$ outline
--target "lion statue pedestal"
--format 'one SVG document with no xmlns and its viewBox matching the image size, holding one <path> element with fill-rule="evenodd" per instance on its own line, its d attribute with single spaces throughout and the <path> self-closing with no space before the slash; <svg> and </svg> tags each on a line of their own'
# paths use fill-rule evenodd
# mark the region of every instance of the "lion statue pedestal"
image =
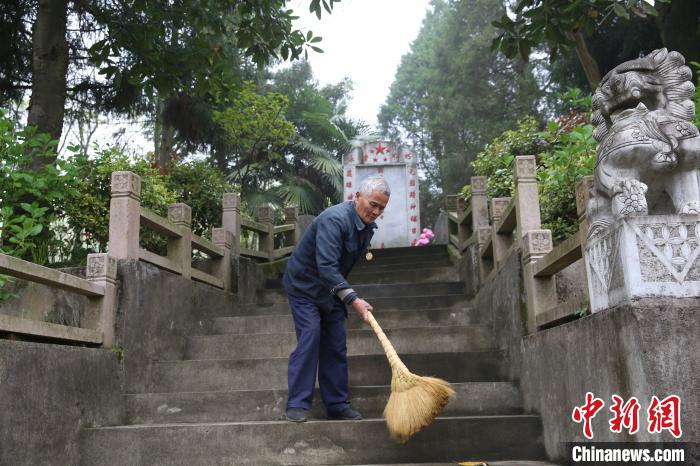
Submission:
<svg viewBox="0 0 700 466">
<path fill-rule="evenodd" d="M 700 297 L 700 187 L 700 134 L 693 122 L 695 110 L 692 98 L 694 91 L 690 71 L 680 53 L 659 49 L 642 58 L 623 63 L 609 72 L 603 79 L 593 98 L 594 136 L 598 142 L 596 166 L 587 211 L 590 226 L 586 246 L 586 265 L 592 312 L 640 298 L 661 297 Z"/>
</svg>

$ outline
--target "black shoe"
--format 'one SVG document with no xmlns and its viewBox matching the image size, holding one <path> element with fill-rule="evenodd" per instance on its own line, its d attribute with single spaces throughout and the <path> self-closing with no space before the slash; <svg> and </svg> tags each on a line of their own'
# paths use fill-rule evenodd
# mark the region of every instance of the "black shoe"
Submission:
<svg viewBox="0 0 700 466">
<path fill-rule="evenodd" d="M 288 408 L 286 411 L 286 419 L 292 422 L 299 423 L 307 421 L 307 410 L 300 408 Z"/>
<path fill-rule="evenodd" d="M 330 420 L 359 420 L 363 419 L 362 414 L 355 410 L 349 407 L 339 413 L 327 413 L 327 418 Z"/>
</svg>

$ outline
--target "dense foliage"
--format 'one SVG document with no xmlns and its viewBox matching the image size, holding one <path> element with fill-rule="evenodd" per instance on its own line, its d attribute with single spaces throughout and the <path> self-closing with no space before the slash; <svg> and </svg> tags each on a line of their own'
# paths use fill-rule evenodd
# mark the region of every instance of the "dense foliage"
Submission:
<svg viewBox="0 0 700 466">
<path fill-rule="evenodd" d="M 151 160 L 130 158 L 114 147 L 95 149 L 90 155 L 74 150 L 69 157 L 46 165 L 39 171 L 28 169 L 25 164 L 38 154 L 51 153 L 57 143 L 45 134 L 37 134 L 31 129 L 17 130 L 10 119 L 3 117 L 0 121 L 0 199 L 4 207 L 0 210 L 3 242 L 2 252 L 46 265 L 73 265 L 84 264 L 88 253 L 107 250 L 111 177 L 112 171 L 129 170 L 141 176 L 141 205 L 163 216 L 167 216 L 167 205 L 177 202 L 185 202 L 193 208 L 192 228 L 195 234 L 208 235 L 211 229 L 221 224 L 221 200 L 224 192 L 232 192 L 235 188 L 226 181 L 224 175 L 205 161 L 178 162 L 169 175 L 161 175 Z M 163 250 L 165 240 L 150 232 L 144 232 L 142 242 L 145 247 L 156 250 Z M 22 202 L 29 195 L 32 199 L 31 203 Z"/>
<path fill-rule="evenodd" d="M 490 49 L 490 44 L 496 32 L 491 22 L 506 12 L 501 0 L 434 0 L 420 32 L 409 53 L 403 57 L 388 97 L 380 112 L 379 121 L 385 131 L 411 145 L 418 158 L 421 175 L 421 209 L 426 225 L 433 221 L 444 193 L 456 192 L 472 173 L 470 163 L 484 144 L 508 128 L 525 115 L 535 114 L 539 91 L 531 71 L 522 61 L 508 59 Z"/>
<path fill-rule="evenodd" d="M 487 186 L 487 194 L 490 198 L 513 196 L 514 184 L 512 173 L 514 158 L 519 155 L 536 155 L 538 168 L 538 183 L 540 191 L 540 205 L 543 227 L 551 229 L 555 241 L 564 239 L 572 234 L 577 228 L 577 216 L 575 202 L 575 186 L 583 176 L 592 174 L 595 162 L 596 142 L 592 135 L 593 128 L 588 121 L 588 113 L 580 113 L 580 106 L 590 105 L 590 98 L 582 98 L 580 91 L 570 91 L 566 97 L 572 108 L 571 113 L 554 121 L 549 122 L 545 130 L 538 130 L 537 122 L 529 117 L 520 121 L 515 130 L 507 130 L 485 146 L 472 164 L 475 174 L 488 177 Z M 470 187 L 466 185 L 461 194 L 467 198 L 470 194 Z"/>
</svg>

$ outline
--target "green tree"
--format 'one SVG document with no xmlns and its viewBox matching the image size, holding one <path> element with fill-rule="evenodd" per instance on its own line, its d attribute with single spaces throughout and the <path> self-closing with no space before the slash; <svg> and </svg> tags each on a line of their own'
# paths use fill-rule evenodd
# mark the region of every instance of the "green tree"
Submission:
<svg viewBox="0 0 700 466">
<path fill-rule="evenodd" d="M 293 12 L 286 6 L 287 0 L 224 2 L 213 0 L 171 0 L 160 2 L 113 0 L 102 2 L 80 2 L 73 0 L 15 0 L 0 10 L 0 30 L 11 39 L 26 36 L 31 26 L 31 48 L 14 47 L 2 50 L 0 63 L 16 65 L 0 77 L 4 97 L 17 97 L 31 81 L 31 96 L 28 123 L 57 140 L 61 135 L 67 96 L 86 105 L 132 115 L 141 111 L 161 112 L 177 95 L 213 97 L 237 81 L 231 63 L 242 56 L 261 67 L 276 58 L 291 59 L 300 57 L 309 47 L 316 50 L 319 39 L 310 32 L 305 34 L 292 28 Z M 161 121 L 160 148 L 161 164 L 170 150 L 173 128 L 164 117 Z M 312 0 L 309 8 L 320 16 L 322 10 L 331 11 L 336 0 Z M 55 155 L 32 160 L 35 169 L 51 161 Z M 18 70 L 27 71 L 27 62 L 31 62 L 31 76 L 26 80 Z M 31 60 L 26 57 L 32 50 Z"/>
<path fill-rule="evenodd" d="M 595 31 L 620 21 L 643 21 L 651 17 L 656 17 L 656 24 L 664 46 L 682 53 L 689 60 L 700 60 L 700 3 L 695 0 L 658 0 L 654 6 L 645 0 L 517 0 L 514 7 L 515 19 L 505 15 L 493 24 L 500 30 L 492 45 L 509 57 L 520 56 L 527 61 L 534 49 L 544 46 L 548 51 L 552 61 L 560 55 L 574 49 L 591 89 L 595 90 L 601 78 L 601 66 L 590 51 L 586 38 L 590 37 Z M 607 37 L 608 43 L 618 45 L 625 42 L 616 42 Z"/>
<path fill-rule="evenodd" d="M 242 192 L 251 192 L 253 186 L 258 186 L 261 177 L 266 177 L 272 162 L 282 159 L 281 147 L 286 146 L 295 133 L 295 126 L 284 118 L 288 101 L 287 96 L 277 93 L 269 92 L 265 94 L 258 94 L 254 83 L 248 82 L 238 94 L 237 98 L 224 111 L 214 111 L 214 120 L 224 131 L 230 151 L 225 162 L 225 168 L 230 171 L 230 178 L 233 183 L 241 186 Z"/>
<path fill-rule="evenodd" d="M 495 30 L 490 23 L 504 11 L 499 0 L 480 0 L 458 1 L 437 0 L 432 2 L 432 9 L 425 18 L 422 28 L 409 53 L 403 57 L 388 97 L 379 114 L 379 120 L 384 130 L 391 136 L 409 143 L 417 155 L 423 179 L 421 186 L 421 208 L 427 224 L 433 222 L 444 192 L 457 192 L 472 173 L 469 163 L 488 141 L 515 123 L 522 115 L 535 113 L 539 91 L 530 69 L 522 61 L 508 59 L 491 51 L 490 46 Z"/>
</svg>

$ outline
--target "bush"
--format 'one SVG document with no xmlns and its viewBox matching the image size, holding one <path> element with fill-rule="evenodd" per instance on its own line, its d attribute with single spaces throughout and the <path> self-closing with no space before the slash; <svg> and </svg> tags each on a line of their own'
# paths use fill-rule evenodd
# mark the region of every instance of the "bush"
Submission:
<svg viewBox="0 0 700 466">
<path fill-rule="evenodd" d="M 575 196 L 575 186 L 584 176 L 592 174 L 595 166 L 596 142 L 592 135 L 593 127 L 589 124 L 583 124 L 575 127 L 569 132 L 562 131 L 557 123 L 551 122 L 549 126 L 549 134 L 548 138 L 551 142 L 551 150 L 543 152 L 538 156 L 538 177 L 540 205 L 544 228 L 551 230 L 555 242 L 565 239 L 575 233 L 578 228 L 578 220 Z"/>
<path fill-rule="evenodd" d="M 517 129 L 506 131 L 491 142 L 485 145 L 483 149 L 472 163 L 473 172 L 479 176 L 487 176 L 487 194 L 489 198 L 502 197 L 508 197 L 512 195 L 514 188 L 514 183 L 512 175 L 512 164 L 516 155 L 538 155 L 549 144 L 537 127 L 537 122 L 532 118 L 528 117 L 518 122 Z"/>
<path fill-rule="evenodd" d="M 106 250 L 109 231 L 109 209 L 111 194 L 111 172 L 129 170 L 141 176 L 141 205 L 146 208 L 162 216 L 167 216 L 167 205 L 178 201 L 176 195 L 167 185 L 167 177 L 159 175 L 157 169 L 153 168 L 147 159 L 132 160 L 115 146 L 97 150 L 95 155 L 91 157 L 83 153 L 77 154 L 72 160 L 78 179 L 78 187 L 79 195 L 67 199 L 65 207 L 70 240 L 64 252 L 64 263 L 75 265 L 84 264 L 88 253 Z M 165 240 L 150 232 L 143 232 L 142 239 L 143 246 L 158 252 L 164 252 Z"/>
<path fill-rule="evenodd" d="M 224 173 L 206 161 L 190 161 L 176 164 L 172 169 L 166 182 L 167 186 L 177 197 L 179 202 L 183 202 L 192 207 L 193 216 L 192 221 L 192 229 L 195 234 L 202 235 L 208 232 L 213 228 L 221 226 L 222 214 L 222 202 L 223 194 L 227 192 L 234 192 L 232 187 L 226 180 Z"/>
<path fill-rule="evenodd" d="M 547 129 L 543 131 L 538 130 L 536 121 L 531 118 L 522 119 L 515 130 L 506 131 L 484 147 L 472 164 L 475 175 L 488 176 L 487 187 L 488 198 L 501 197 L 512 197 L 514 189 L 514 182 L 512 174 L 514 158 L 519 155 L 535 155 L 538 167 L 538 180 L 543 228 L 551 229 L 555 242 L 565 239 L 577 230 L 577 217 L 575 201 L 575 186 L 583 176 L 594 173 L 596 142 L 592 135 L 593 128 L 589 123 L 590 97 L 582 94 L 579 90 L 573 89 L 560 96 L 573 108 L 570 113 L 548 123 Z M 471 187 L 466 185 L 460 193 L 467 199 L 471 194 Z"/>
<path fill-rule="evenodd" d="M 225 180 L 224 174 L 204 161 L 179 162 L 174 165 L 168 175 L 161 175 L 147 158 L 131 159 L 116 148 L 110 147 L 100 150 L 92 158 L 82 154 L 74 159 L 80 179 L 79 196 L 68 201 L 66 207 L 69 225 L 78 237 L 87 239 L 79 244 L 73 244 L 69 263 L 83 263 L 88 252 L 105 250 L 108 238 L 109 218 L 109 207 L 111 192 L 111 172 L 129 170 L 141 176 L 141 205 L 163 217 L 167 217 L 167 205 L 177 202 L 187 203 L 192 209 L 192 229 L 195 234 L 206 235 L 212 227 L 220 226 L 222 214 L 222 197 L 224 192 L 229 192 L 233 189 Z M 163 238 L 148 230 L 141 230 L 141 242 L 145 247 L 159 253 L 165 253 L 166 242 Z"/>
<path fill-rule="evenodd" d="M 0 109 L 0 216 L 2 245 L 1 252 L 41 264 L 47 264 L 60 243 L 48 227 L 64 214 L 63 207 L 65 199 L 78 194 L 74 169 L 67 161 L 53 160 L 57 143 L 47 134 L 38 134 L 33 128 L 17 129 L 14 123 Z M 30 164 L 36 157 L 45 157 L 50 161 L 39 170 L 30 169 Z"/>
</svg>

